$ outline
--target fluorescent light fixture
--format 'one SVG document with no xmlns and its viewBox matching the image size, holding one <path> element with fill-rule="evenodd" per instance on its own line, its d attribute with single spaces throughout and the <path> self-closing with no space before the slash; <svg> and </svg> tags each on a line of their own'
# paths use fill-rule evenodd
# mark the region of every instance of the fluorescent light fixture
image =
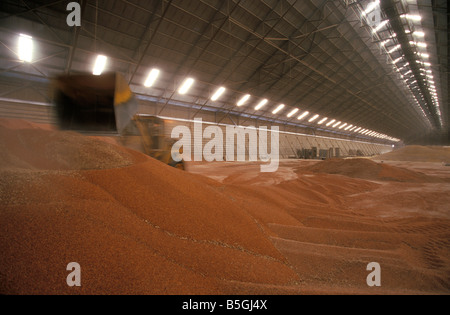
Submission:
<svg viewBox="0 0 450 315">
<path fill-rule="evenodd" d="M 377 0 L 373 2 L 368 5 L 366 9 L 363 13 L 365 15 L 366 15 L 371 12 L 380 4 L 380 0 Z"/>
<path fill-rule="evenodd" d="M 424 37 L 425 35 L 425 33 L 420 31 L 417 31 L 412 34 L 419 37 Z"/>
<path fill-rule="evenodd" d="M 20 34 L 19 37 L 19 51 L 18 56 L 21 61 L 30 62 L 32 61 L 33 43 L 32 37 L 24 34 Z"/>
<path fill-rule="evenodd" d="M 426 48 L 427 46 L 427 44 L 423 42 L 416 42 L 416 45 L 419 47 Z"/>
<path fill-rule="evenodd" d="M 328 127 L 336 122 L 336 120 L 334 119 L 332 120 L 325 125 Z"/>
<path fill-rule="evenodd" d="M 296 114 L 299 110 L 300 109 L 295 108 L 297 109 L 292 110 L 287 116 L 289 118 L 290 118 Z"/>
<path fill-rule="evenodd" d="M 106 67 L 107 57 L 103 55 L 98 55 L 96 59 L 96 60 L 93 71 L 93 75 L 101 75 Z"/>
<path fill-rule="evenodd" d="M 187 78 L 183 83 L 178 91 L 179 94 L 183 95 L 187 93 L 194 83 L 196 81 L 192 78 Z"/>
<path fill-rule="evenodd" d="M 259 104 L 255 107 L 255 110 L 259 110 L 265 106 L 268 102 L 268 100 L 266 99 L 262 99 L 264 100 L 261 100 Z"/>
<path fill-rule="evenodd" d="M 247 94 L 245 95 L 241 98 L 237 104 L 238 107 L 242 106 L 249 100 L 251 96 L 250 94 Z"/>
<path fill-rule="evenodd" d="M 144 84 L 144 86 L 148 88 L 153 86 L 160 73 L 160 70 L 156 69 L 152 69 L 149 74 Z"/>
<path fill-rule="evenodd" d="M 343 122 L 340 121 L 338 122 L 331 127 L 335 128 Z"/>
<path fill-rule="evenodd" d="M 389 23 L 389 20 L 386 20 L 382 22 L 374 29 L 373 28 L 373 33 L 375 33 L 382 29 L 385 26 Z"/>
<path fill-rule="evenodd" d="M 310 119 L 309 120 L 310 123 L 313 122 L 319 118 L 319 115 L 316 115 L 314 116 Z"/>
<path fill-rule="evenodd" d="M 404 14 L 399 17 L 401 17 L 414 21 L 421 21 L 422 19 L 423 18 L 419 15 L 412 15 L 408 14 Z"/>
<path fill-rule="evenodd" d="M 226 90 L 226 88 L 222 87 L 220 87 L 211 98 L 212 101 L 217 101 L 223 94 Z"/>
<path fill-rule="evenodd" d="M 352 127 L 349 131 L 352 132 L 356 129 L 357 129 L 357 126 Z"/>
<path fill-rule="evenodd" d="M 282 110 L 285 106 L 284 104 L 281 104 L 271 113 L 276 114 Z"/>
<path fill-rule="evenodd" d="M 323 118 L 322 120 L 317 123 L 320 125 L 321 125 L 326 122 L 328 118 Z"/>
<path fill-rule="evenodd" d="M 342 129 L 348 125 L 349 124 L 345 123 L 343 124 L 338 128 L 341 129 Z"/>
<path fill-rule="evenodd" d="M 387 52 L 390 54 L 400 49 L 401 47 L 401 45 L 399 44 L 397 45 Z"/>
<path fill-rule="evenodd" d="M 348 131 L 351 127 L 352 129 L 353 125 L 349 125 L 346 129 L 345 127 L 345 131 Z"/>
<path fill-rule="evenodd" d="M 392 62 L 395 64 L 399 62 L 404 58 L 402 57 L 400 57 L 396 59 Z"/>
<path fill-rule="evenodd" d="M 360 127 L 355 130 L 354 131 L 354 132 L 358 132 L 363 128 L 361 127 Z"/>
<path fill-rule="evenodd" d="M 309 113 L 308 111 L 305 111 L 303 114 L 298 117 L 298 120 L 302 120 L 303 119 L 310 114 Z"/>
</svg>

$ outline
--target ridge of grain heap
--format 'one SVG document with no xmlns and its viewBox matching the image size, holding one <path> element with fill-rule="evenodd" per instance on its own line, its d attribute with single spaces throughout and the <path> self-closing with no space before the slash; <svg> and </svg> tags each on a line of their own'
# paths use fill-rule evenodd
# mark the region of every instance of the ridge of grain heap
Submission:
<svg viewBox="0 0 450 315">
<path fill-rule="evenodd" d="M 397 161 L 426 162 L 443 163 L 450 163 L 450 147 L 426 146 L 411 145 L 382 155 L 377 156 L 373 158 L 374 160 Z"/>
<path fill-rule="evenodd" d="M 440 178 L 431 177 L 419 172 L 417 172 L 406 169 L 372 161 L 368 159 L 329 159 L 307 167 L 301 168 L 301 171 L 307 171 L 315 173 L 323 173 L 341 175 L 356 178 L 378 181 L 418 182 L 441 182 Z"/>
<path fill-rule="evenodd" d="M 50 126 L 36 124 L 20 120 L 14 120 L 0 119 L 0 170 L 78 170 L 101 169 L 109 169 L 129 166 L 143 158 L 135 154 L 122 148 L 97 139 L 83 136 L 74 132 L 53 130 Z"/>
</svg>

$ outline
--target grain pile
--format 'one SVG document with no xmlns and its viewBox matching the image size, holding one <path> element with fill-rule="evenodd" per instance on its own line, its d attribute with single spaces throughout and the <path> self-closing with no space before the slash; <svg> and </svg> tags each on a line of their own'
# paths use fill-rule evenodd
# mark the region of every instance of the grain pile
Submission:
<svg viewBox="0 0 450 315">
<path fill-rule="evenodd" d="M 206 175 L 222 179 L 222 183 L 200 175 L 179 171 L 138 153 L 108 143 L 107 150 L 97 151 L 98 140 L 75 134 L 69 134 L 71 145 L 86 148 L 87 152 L 72 161 L 66 154 L 61 160 L 47 154 L 52 141 L 59 141 L 63 147 L 66 135 L 45 128 L 52 133 L 41 133 L 41 128 L 17 122 L 1 123 L 5 131 L 10 132 L 6 138 L 0 132 L 0 144 L 8 151 L 0 172 L 0 294 L 38 293 L 43 294 L 341 294 L 450 294 L 450 211 L 450 183 L 417 180 L 418 172 L 413 174 L 396 169 L 389 171 L 390 180 L 382 173 L 386 166 L 368 161 L 330 161 L 337 164 L 316 164 L 318 172 L 306 169 L 312 165 L 310 161 L 280 162 L 280 173 L 261 174 L 259 163 L 236 166 L 225 163 L 222 169 L 215 164 L 206 163 L 199 168 Z M 82 287 L 70 289 L 66 284 L 66 265 L 71 262 L 79 262 L 82 270 Z M 367 264 L 376 261 L 382 266 L 382 288 L 369 288 L 366 282 Z M 35 161 L 32 154 L 9 140 L 12 128 L 21 135 L 20 143 L 30 143 L 30 138 L 41 144 L 34 146 Z M 109 153 L 110 164 L 96 170 L 96 162 L 90 160 Z M 28 132 L 30 128 L 46 139 L 39 138 Z M 19 166 L 10 156 L 12 151 L 20 162 Z M 328 174 L 338 167 L 342 175 Z M 48 168 L 62 160 L 61 168 Z"/>
<path fill-rule="evenodd" d="M 375 182 L 345 176 L 322 173 L 298 172 L 298 178 L 270 186 L 262 185 L 258 186 L 236 183 L 225 190 L 244 205 L 251 205 L 249 212 L 268 227 L 272 241 L 280 252 L 286 256 L 301 280 L 297 287 L 298 293 L 323 294 L 450 294 L 450 205 L 450 183 L 382 181 Z M 382 288 L 369 288 L 366 283 L 367 272 L 366 267 L 371 262 L 379 262 L 382 270 Z M 249 166 L 247 172 L 251 174 L 252 170 Z"/>
<path fill-rule="evenodd" d="M 136 162 L 136 156 L 119 147 L 113 145 L 96 139 L 85 137 L 73 132 L 66 132 L 53 130 L 47 126 L 40 127 L 39 125 L 23 121 L 6 120 L 2 119 L 0 123 L 0 170 L 20 169 L 29 170 L 74 170 L 107 169 L 129 166 Z"/>
<path fill-rule="evenodd" d="M 424 146 L 407 146 L 398 150 L 387 153 L 373 158 L 374 160 L 395 161 L 427 162 L 444 163 L 450 163 L 450 147 Z"/>
<path fill-rule="evenodd" d="M 307 171 L 317 173 L 322 173 L 342 175 L 354 178 L 359 178 L 368 180 L 383 181 L 414 182 L 441 182 L 442 180 L 438 178 L 428 176 L 424 174 L 406 169 L 375 162 L 367 159 L 329 159 L 301 169 L 300 172 Z"/>
<path fill-rule="evenodd" d="M 26 124 L 20 129 L 21 122 L 10 122 L 1 126 L 0 143 L 3 152 L 0 173 L 0 252 L 0 294 L 26 294 L 31 293 L 54 294 L 199 294 L 232 293 L 242 283 L 277 286 L 293 283 L 299 278 L 287 265 L 285 259 L 274 247 L 257 221 L 228 196 L 221 193 L 215 182 L 177 170 L 138 153 L 77 134 L 33 128 Z M 77 261 L 82 267 L 82 287 L 70 289 L 66 283 L 66 265 Z M 231 291 L 224 291 L 229 286 Z"/>
</svg>

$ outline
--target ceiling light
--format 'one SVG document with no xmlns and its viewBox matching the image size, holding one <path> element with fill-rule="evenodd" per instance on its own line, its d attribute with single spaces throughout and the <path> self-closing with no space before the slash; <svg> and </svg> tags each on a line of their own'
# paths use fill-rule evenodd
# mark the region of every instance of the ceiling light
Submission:
<svg viewBox="0 0 450 315">
<path fill-rule="evenodd" d="M 328 118 L 323 118 L 322 120 L 317 123 L 320 125 L 321 125 L 326 122 Z"/>
<path fill-rule="evenodd" d="M 281 104 L 271 113 L 276 114 L 282 110 L 285 106 L 284 104 Z"/>
<path fill-rule="evenodd" d="M 268 103 L 268 100 L 267 99 L 263 99 L 255 108 L 255 110 L 259 110 L 263 107 Z"/>
<path fill-rule="evenodd" d="M 300 109 L 295 108 L 297 109 L 292 110 L 287 116 L 289 118 L 290 118 L 296 114 L 299 110 Z"/>
<path fill-rule="evenodd" d="M 147 78 L 144 84 L 144 86 L 148 88 L 153 86 L 160 73 L 160 70 L 156 69 L 152 69 Z"/>
<path fill-rule="evenodd" d="M 421 21 L 422 17 L 419 15 L 412 15 L 408 14 L 404 14 L 400 16 L 413 21 Z"/>
<path fill-rule="evenodd" d="M 387 52 L 390 54 L 400 49 L 401 47 L 400 43 L 399 45 L 397 45 Z"/>
<path fill-rule="evenodd" d="M 345 123 L 343 124 L 338 128 L 341 129 L 342 129 L 348 125 L 349 124 Z"/>
<path fill-rule="evenodd" d="M 368 5 L 366 9 L 363 13 L 365 15 L 366 15 L 371 12 L 380 4 L 380 0 L 377 0 L 373 2 Z"/>
<path fill-rule="evenodd" d="M 334 119 L 332 120 L 325 125 L 328 127 L 336 122 L 336 120 Z"/>
<path fill-rule="evenodd" d="M 217 101 L 222 95 L 226 90 L 226 88 L 222 87 L 220 87 L 211 98 L 212 101 Z"/>
<path fill-rule="evenodd" d="M 335 128 L 343 122 L 340 121 L 338 122 L 331 127 Z"/>
<path fill-rule="evenodd" d="M 425 35 L 425 33 L 420 31 L 417 31 L 412 34 L 419 37 L 424 37 Z"/>
<path fill-rule="evenodd" d="M 187 93 L 194 83 L 196 81 L 192 78 L 187 78 L 182 85 L 179 90 L 179 94 L 183 95 Z"/>
<path fill-rule="evenodd" d="M 346 129 L 345 127 L 345 131 L 348 131 L 351 127 L 352 129 L 353 125 L 349 125 Z"/>
<path fill-rule="evenodd" d="M 246 94 L 248 95 L 243 96 L 239 101 L 237 104 L 237 106 L 241 106 L 243 105 L 250 99 L 251 95 L 250 94 Z"/>
<path fill-rule="evenodd" d="M 32 61 L 33 43 L 32 37 L 27 35 L 21 34 L 20 33 L 19 40 L 19 51 L 18 56 L 21 61 L 30 62 Z"/>
<path fill-rule="evenodd" d="M 319 118 L 319 115 L 316 115 L 312 117 L 309 121 L 310 123 L 313 122 Z"/>
<path fill-rule="evenodd" d="M 373 30 L 373 33 L 375 33 L 382 29 L 385 26 L 389 23 L 389 20 L 386 20 L 382 22 Z"/>
<path fill-rule="evenodd" d="M 96 60 L 93 71 L 93 75 L 97 75 L 97 76 L 102 74 L 106 66 L 107 58 L 107 57 L 102 55 L 98 55 L 96 59 Z"/>
<path fill-rule="evenodd" d="M 305 111 L 303 114 L 298 117 L 298 120 L 302 120 L 303 119 L 310 114 L 309 113 L 308 111 Z"/>
</svg>

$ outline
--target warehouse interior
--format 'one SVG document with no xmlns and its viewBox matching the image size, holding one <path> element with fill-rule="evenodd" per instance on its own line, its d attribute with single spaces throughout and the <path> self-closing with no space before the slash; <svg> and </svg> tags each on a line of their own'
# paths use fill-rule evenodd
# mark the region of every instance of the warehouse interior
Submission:
<svg viewBox="0 0 450 315">
<path fill-rule="evenodd" d="M 448 2 L 443 0 L 142 0 L 3 0 L 0 5 L 0 186 L 1 222 L 0 294 L 309 294 L 448 294 L 450 290 L 450 171 Z M 70 285 L 68 263 L 80 264 L 82 284 Z M 382 268 L 382 283 L 370 284 L 368 265 L 375 262 Z M 276 169 L 264 171 L 269 163 Z"/>
</svg>

